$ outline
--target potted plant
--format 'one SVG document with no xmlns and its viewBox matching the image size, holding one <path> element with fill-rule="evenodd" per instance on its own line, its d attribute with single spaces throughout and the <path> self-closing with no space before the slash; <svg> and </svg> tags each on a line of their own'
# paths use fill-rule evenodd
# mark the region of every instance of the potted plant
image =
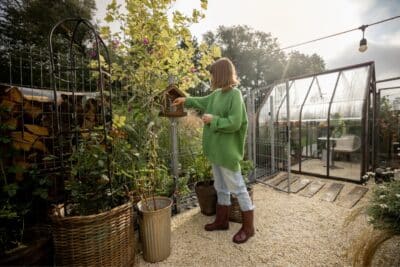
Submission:
<svg viewBox="0 0 400 267">
<path fill-rule="evenodd" d="M 124 137 L 124 131 L 125 117 L 114 116 L 113 120 L 114 124 L 111 133 L 107 138 L 113 148 L 111 152 L 106 149 L 104 136 L 96 132 L 89 133 L 78 145 L 69 158 L 70 175 L 65 184 L 67 195 L 65 203 L 56 207 L 51 217 L 55 250 L 55 256 L 56 264 L 65 265 L 96 265 L 101 263 L 106 266 L 123 266 L 134 265 L 134 231 L 133 226 L 134 222 L 132 196 L 128 186 L 132 171 L 127 164 L 134 156 L 131 148 Z M 111 153 L 109 159 L 107 153 Z"/>
<path fill-rule="evenodd" d="M 166 196 L 162 196 L 163 194 L 170 195 L 171 191 L 171 183 L 167 184 L 164 182 L 170 181 L 168 173 L 158 156 L 158 141 L 157 134 L 159 130 L 152 119 L 146 130 L 145 134 L 146 138 L 145 143 L 147 150 L 143 151 L 145 161 L 142 162 L 137 173 L 137 189 L 141 199 L 137 204 L 139 219 L 140 239 L 142 243 L 143 253 L 144 260 L 150 262 L 158 262 L 167 259 L 171 252 L 171 208 L 173 203 L 172 199 Z M 154 112 L 157 109 L 151 108 L 148 114 L 149 118 L 157 119 Z M 154 104 L 151 99 L 148 103 Z"/>
<path fill-rule="evenodd" d="M 214 182 L 212 179 L 212 170 L 211 165 L 203 154 L 198 154 L 194 160 L 192 165 L 189 170 L 192 178 L 196 181 L 195 186 L 195 190 L 199 204 L 201 213 L 208 216 L 215 215 L 216 211 L 217 193 L 214 187 Z"/>
</svg>

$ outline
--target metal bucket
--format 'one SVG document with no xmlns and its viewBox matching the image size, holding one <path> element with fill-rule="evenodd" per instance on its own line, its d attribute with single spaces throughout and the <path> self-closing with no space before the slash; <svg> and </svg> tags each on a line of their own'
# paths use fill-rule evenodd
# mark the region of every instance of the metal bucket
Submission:
<svg viewBox="0 0 400 267">
<path fill-rule="evenodd" d="M 137 205 L 139 210 L 139 217 L 140 235 L 143 248 L 143 257 L 146 262 L 157 262 L 162 261 L 169 257 L 171 250 L 171 211 L 172 201 L 170 198 L 162 197 L 154 197 L 154 201 L 152 197 L 146 199 L 147 205 L 144 200 L 140 201 Z M 154 202 L 156 206 L 156 210 L 154 210 Z"/>
</svg>

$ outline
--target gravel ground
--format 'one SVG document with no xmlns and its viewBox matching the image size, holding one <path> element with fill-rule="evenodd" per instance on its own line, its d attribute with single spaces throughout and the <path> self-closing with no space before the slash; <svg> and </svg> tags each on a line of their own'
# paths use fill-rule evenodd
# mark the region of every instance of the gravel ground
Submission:
<svg viewBox="0 0 400 267">
<path fill-rule="evenodd" d="M 184 212 L 172 218 L 172 251 L 170 257 L 161 263 L 151 264 L 144 261 L 141 255 L 137 255 L 136 266 L 266 266 L 351 266 L 347 252 L 354 239 L 364 230 L 368 227 L 365 216 L 358 216 L 349 226 L 344 226 L 345 218 L 350 215 L 351 210 L 329 202 L 321 201 L 320 196 L 325 192 L 326 186 L 310 199 L 294 194 L 288 194 L 277 191 L 265 185 L 258 184 L 254 186 L 255 219 L 256 235 L 245 244 L 237 245 L 232 242 L 232 236 L 240 229 L 240 224 L 230 222 L 230 231 L 205 232 L 203 226 L 215 218 L 202 215 L 198 207 Z M 375 266 L 390 266 L 394 263 L 399 263 L 398 256 L 399 238 L 395 238 L 386 243 L 379 252 L 379 259 L 373 261 Z M 368 193 L 355 207 L 363 205 L 369 197 Z M 347 193 L 354 184 L 346 184 L 343 193 Z M 385 253 L 386 249 L 391 253 Z"/>
</svg>

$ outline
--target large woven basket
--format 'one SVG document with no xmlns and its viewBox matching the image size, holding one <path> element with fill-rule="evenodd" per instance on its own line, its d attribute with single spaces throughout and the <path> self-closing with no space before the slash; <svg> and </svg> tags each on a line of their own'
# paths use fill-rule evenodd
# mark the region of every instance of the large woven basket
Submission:
<svg viewBox="0 0 400 267">
<path fill-rule="evenodd" d="M 134 266 L 134 243 L 133 210 L 132 203 L 128 202 L 109 211 L 94 215 L 69 217 L 51 216 L 52 223 L 56 265 L 73 266 Z"/>
<path fill-rule="evenodd" d="M 232 195 L 231 196 L 231 205 L 229 217 L 229 220 L 234 222 L 241 223 L 242 223 L 242 216 L 241 211 L 238 200 L 237 200 L 236 196 Z M 253 202 L 253 189 L 250 187 L 247 188 L 247 189 L 251 199 Z"/>
</svg>

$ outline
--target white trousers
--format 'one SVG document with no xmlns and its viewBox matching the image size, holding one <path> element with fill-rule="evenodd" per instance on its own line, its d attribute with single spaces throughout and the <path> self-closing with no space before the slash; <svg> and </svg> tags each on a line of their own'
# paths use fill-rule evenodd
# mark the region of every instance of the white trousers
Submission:
<svg viewBox="0 0 400 267">
<path fill-rule="evenodd" d="M 237 198 L 241 209 L 243 211 L 253 210 L 254 206 L 251 200 L 245 183 L 242 175 L 240 171 L 236 172 L 230 170 L 221 166 L 212 163 L 212 168 L 214 179 L 214 186 L 217 192 L 218 202 L 219 205 L 231 205 L 231 200 L 230 196 L 232 192 Z"/>
</svg>

